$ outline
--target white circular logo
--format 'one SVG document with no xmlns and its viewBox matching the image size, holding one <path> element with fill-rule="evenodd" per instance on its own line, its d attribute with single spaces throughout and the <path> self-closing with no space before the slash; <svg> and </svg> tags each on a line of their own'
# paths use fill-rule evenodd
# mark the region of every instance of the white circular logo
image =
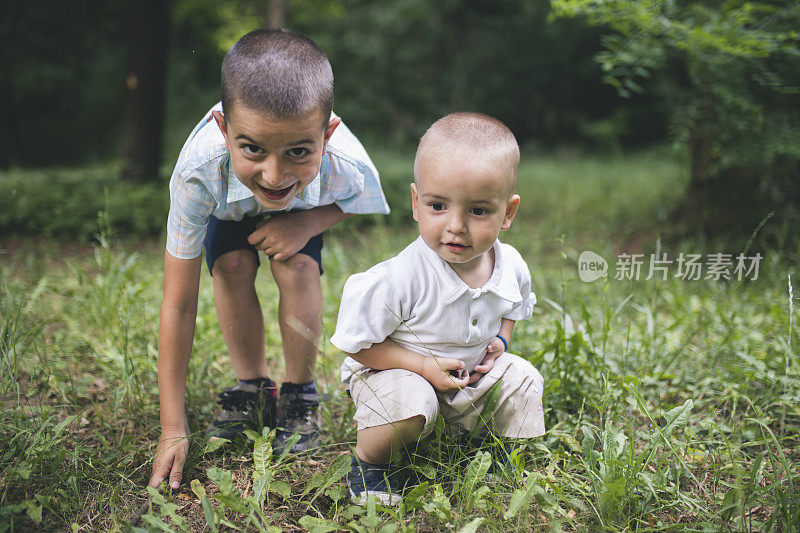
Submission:
<svg viewBox="0 0 800 533">
<path fill-rule="evenodd" d="M 601 256 L 591 251 L 586 250 L 581 253 L 578 260 L 578 272 L 580 279 L 584 282 L 591 282 L 605 276 L 608 271 L 608 262 Z"/>
</svg>

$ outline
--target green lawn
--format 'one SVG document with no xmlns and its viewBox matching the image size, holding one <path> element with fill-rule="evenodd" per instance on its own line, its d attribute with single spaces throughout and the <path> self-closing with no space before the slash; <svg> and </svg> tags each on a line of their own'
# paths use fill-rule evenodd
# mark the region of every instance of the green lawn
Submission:
<svg viewBox="0 0 800 533">
<path fill-rule="evenodd" d="M 201 433 L 213 414 L 215 393 L 232 383 L 233 376 L 214 310 L 210 278 L 203 276 L 187 399 L 191 427 L 197 433 L 181 489 L 155 496 L 137 526 L 148 530 L 289 529 L 376 531 L 453 529 L 465 531 L 552 530 L 800 530 L 800 381 L 798 305 L 800 270 L 795 258 L 764 249 L 757 280 L 681 280 L 673 263 L 667 280 L 646 278 L 649 255 L 657 249 L 673 260 L 680 254 L 742 253 L 689 241 L 657 243 L 668 232 L 667 216 L 685 187 L 685 174 L 676 156 L 665 151 L 603 158 L 565 154 L 525 157 L 520 173 L 521 213 L 503 239 L 517 247 L 530 264 L 539 302 L 533 319 L 517 324 L 513 350 L 532 361 L 545 378 L 546 436 L 516 447 L 508 483 L 489 483 L 484 474 L 500 447 L 488 444 L 489 455 L 472 455 L 445 432 L 419 445 L 411 468 L 422 482 L 397 510 L 350 506 L 343 481 L 355 435 L 351 404 L 337 378 L 342 355 L 330 346 L 341 288 L 348 276 L 396 253 L 416 236 L 409 219 L 407 180 L 411 159 L 380 151 L 374 155 L 395 212 L 388 222 L 369 224 L 354 219 L 330 232 L 324 251 L 324 333 L 316 376 L 332 399 L 326 407 L 325 447 L 315 457 L 272 459 L 268 433 L 228 451 L 206 449 Z M 119 234 L 94 246 L 42 239 L 0 241 L 0 440 L 0 531 L 21 529 L 123 530 L 148 496 L 144 489 L 159 428 L 156 379 L 158 310 L 161 296 L 163 247 L 157 240 L 133 240 Z M 276 288 L 264 272 L 257 283 L 266 319 L 267 352 L 274 376 L 281 377 Z M 579 279 L 576 258 L 588 249 L 609 261 L 609 277 L 586 284 Z M 615 279 L 618 254 L 645 253 L 641 280 Z"/>
</svg>

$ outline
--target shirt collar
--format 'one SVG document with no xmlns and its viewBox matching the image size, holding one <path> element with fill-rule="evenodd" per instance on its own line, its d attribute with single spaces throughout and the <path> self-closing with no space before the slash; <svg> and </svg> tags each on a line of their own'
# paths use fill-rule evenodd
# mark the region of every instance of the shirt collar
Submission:
<svg viewBox="0 0 800 533">
<path fill-rule="evenodd" d="M 489 281 L 484 288 L 494 293 L 500 297 L 512 303 L 518 303 L 523 300 L 513 263 L 503 256 L 499 239 L 494 243 L 495 259 L 495 265 L 493 273 Z"/>
<path fill-rule="evenodd" d="M 499 240 L 495 241 L 494 246 L 495 260 L 493 272 L 486 284 L 482 288 L 472 289 L 461 279 L 444 259 L 426 245 L 421 236 L 416 240 L 416 245 L 424 259 L 434 270 L 438 279 L 442 280 L 442 305 L 450 305 L 466 292 L 470 291 L 491 292 L 512 303 L 517 303 L 522 301 L 521 295 L 513 266 L 509 261 L 504 261 L 502 254 Z"/>
<path fill-rule="evenodd" d="M 248 198 L 253 196 L 252 191 L 239 181 L 240 180 L 236 177 L 230 164 L 230 155 L 227 154 L 223 163 L 224 167 L 222 172 L 227 175 L 227 179 L 228 191 L 226 200 L 228 204 Z"/>
<path fill-rule="evenodd" d="M 302 191 L 296 195 L 296 198 L 310 205 L 318 206 L 320 202 L 321 192 L 321 173 L 318 172 L 314 180 L 307 185 Z"/>
</svg>

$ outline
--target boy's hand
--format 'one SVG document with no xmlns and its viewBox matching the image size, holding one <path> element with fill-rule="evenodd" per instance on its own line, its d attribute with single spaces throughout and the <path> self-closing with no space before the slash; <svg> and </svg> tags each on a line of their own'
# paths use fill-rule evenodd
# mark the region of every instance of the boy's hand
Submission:
<svg viewBox="0 0 800 533">
<path fill-rule="evenodd" d="M 472 384 L 478 381 L 493 368 L 495 360 L 503 354 L 505 346 L 499 338 L 495 337 L 487 346 L 486 353 L 481 362 L 473 368 L 473 371 L 470 375 L 468 384 Z"/>
<path fill-rule="evenodd" d="M 249 243 L 259 250 L 279 261 L 285 261 L 301 250 L 315 233 L 310 233 L 309 225 L 305 219 L 309 216 L 309 211 L 298 212 L 275 215 L 257 224 L 257 228 L 247 239 Z"/>
<path fill-rule="evenodd" d="M 457 390 L 466 386 L 468 382 L 468 376 L 459 377 L 464 374 L 464 362 L 458 359 L 423 356 L 422 365 L 420 375 L 424 378 L 437 390 L 441 392 L 448 392 Z M 455 373 L 459 375 L 452 375 Z"/>
<path fill-rule="evenodd" d="M 153 464 L 153 472 L 148 486 L 156 488 L 161 481 L 168 480 L 170 487 L 176 489 L 179 487 L 182 476 L 182 470 L 188 454 L 189 442 L 186 431 L 173 434 L 166 432 L 162 432 L 157 449 Z"/>
</svg>

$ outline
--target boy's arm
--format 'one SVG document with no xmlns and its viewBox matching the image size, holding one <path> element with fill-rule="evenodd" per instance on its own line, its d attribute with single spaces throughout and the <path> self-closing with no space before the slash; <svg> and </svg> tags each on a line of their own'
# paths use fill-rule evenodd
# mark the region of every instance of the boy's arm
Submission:
<svg viewBox="0 0 800 533">
<path fill-rule="evenodd" d="M 197 308 L 201 262 L 201 257 L 193 259 L 178 259 L 165 252 L 164 275 L 164 297 L 161 306 L 159 328 L 159 369 L 158 373 L 161 428 L 162 432 L 153 466 L 153 474 L 149 484 L 154 487 L 167 478 L 175 489 L 180 482 L 183 464 L 188 450 L 188 434 L 185 410 L 185 395 L 187 370 L 193 340 Z"/>
<path fill-rule="evenodd" d="M 358 362 L 375 370 L 404 369 L 418 374 L 424 378 L 437 390 L 444 392 L 456 390 L 467 385 L 468 377 L 461 379 L 450 374 L 450 370 L 459 371 L 464 369 L 463 361 L 456 359 L 422 355 L 404 348 L 388 339 L 353 354 L 348 354 Z"/>
<path fill-rule="evenodd" d="M 511 338 L 516 321 L 505 318 L 501 319 L 501 325 L 499 333 L 501 335 L 509 342 Z"/>
<path fill-rule="evenodd" d="M 331 204 L 271 217 L 262 223 L 248 238 L 248 242 L 256 248 L 271 256 L 278 261 L 284 261 L 294 255 L 306 245 L 308 240 L 353 215 L 344 213 L 337 205 Z"/>
</svg>

